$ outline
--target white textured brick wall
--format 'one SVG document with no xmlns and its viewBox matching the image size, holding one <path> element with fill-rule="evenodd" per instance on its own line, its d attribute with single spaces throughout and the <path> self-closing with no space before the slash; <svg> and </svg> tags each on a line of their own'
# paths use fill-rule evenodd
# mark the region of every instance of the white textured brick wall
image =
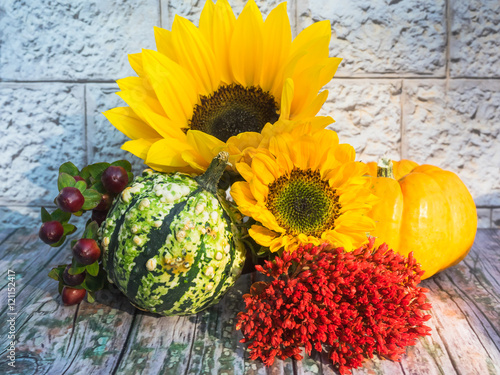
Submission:
<svg viewBox="0 0 500 375">
<path fill-rule="evenodd" d="M 361 161 L 370 161 L 384 155 L 434 164 L 456 172 L 469 187 L 477 204 L 480 227 L 500 227 L 500 8 L 498 0 L 354 0 L 350 1 L 310 0 L 290 0 L 288 7 L 294 34 L 316 21 L 329 20 L 332 25 L 331 54 L 345 58 L 335 79 L 327 85 L 331 95 L 321 113 L 333 115 L 337 122 L 332 126 L 344 141 L 354 145 Z M 57 166 L 70 158 L 79 166 L 96 161 L 126 158 L 133 162 L 135 171 L 142 168 L 142 162 L 119 149 L 125 138 L 108 123 L 101 112 L 120 104 L 114 80 L 133 74 L 127 60 L 127 54 L 154 47 L 153 26 L 170 27 L 176 13 L 197 22 L 204 0 L 2 0 L 0 5 L 0 166 L 2 173 L 0 185 L 0 226 L 37 225 L 39 205 L 51 205 L 56 192 Z M 258 0 L 261 9 L 265 15 L 279 2 Z M 244 5 L 245 0 L 229 0 L 238 14 Z"/>
</svg>

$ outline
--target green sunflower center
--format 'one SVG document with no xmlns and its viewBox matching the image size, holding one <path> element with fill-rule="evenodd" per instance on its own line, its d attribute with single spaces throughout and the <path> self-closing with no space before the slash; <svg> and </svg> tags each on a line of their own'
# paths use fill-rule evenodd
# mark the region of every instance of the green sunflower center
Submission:
<svg viewBox="0 0 500 375">
<path fill-rule="evenodd" d="M 340 215 L 341 206 L 335 189 L 329 186 L 328 181 L 322 180 L 319 171 L 305 170 L 294 168 L 291 173 L 282 176 L 269 185 L 269 192 L 268 196 L 267 207 L 276 218 L 279 225 L 287 230 L 287 233 L 295 235 L 301 233 L 313 236 L 320 237 L 322 232 L 333 228 L 335 221 Z"/>
<path fill-rule="evenodd" d="M 222 86 L 209 96 L 201 96 L 201 103 L 195 106 L 193 115 L 190 121 L 190 129 L 199 130 L 212 135 L 224 142 L 231 137 L 240 133 L 250 131 L 259 133 L 267 122 L 274 123 L 279 119 L 277 103 L 272 95 L 255 86 L 245 88 L 242 85 L 232 84 L 227 86 Z"/>
</svg>

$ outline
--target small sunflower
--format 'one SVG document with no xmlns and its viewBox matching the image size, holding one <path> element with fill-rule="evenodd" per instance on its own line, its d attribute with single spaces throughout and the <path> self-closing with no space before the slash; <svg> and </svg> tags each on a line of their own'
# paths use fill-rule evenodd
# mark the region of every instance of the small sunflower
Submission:
<svg viewBox="0 0 500 375">
<path fill-rule="evenodd" d="M 340 144 L 336 133 L 330 130 L 320 130 L 309 135 L 298 132 L 299 136 L 289 133 L 275 135 L 262 142 L 269 146 L 254 149 L 248 162 L 240 162 L 235 166 L 245 181 L 234 183 L 231 188 L 231 194 L 241 212 L 258 222 L 248 231 L 254 240 L 274 252 L 284 247 L 288 251 L 292 251 L 300 245 L 309 244 L 317 245 L 326 242 L 343 247 L 349 252 L 368 240 L 366 234 L 374 229 L 375 223 L 367 214 L 376 199 L 369 191 L 367 178 L 363 176 L 367 170 L 363 163 L 354 162 L 355 152 L 351 145 Z"/>
<path fill-rule="evenodd" d="M 117 94 L 129 105 L 112 109 L 104 113 L 113 125 L 131 139 L 122 148 L 143 159 L 149 166 L 164 172 L 179 171 L 194 173 L 202 173 L 216 154 L 227 146 L 226 140 L 243 132 L 259 133 L 268 122 L 272 124 L 279 120 L 298 120 L 315 116 L 328 96 L 327 90 L 317 93 L 334 75 L 341 58 L 329 58 L 330 24 L 326 21 L 316 23 L 304 30 L 293 40 L 285 2 L 272 10 L 265 21 L 253 0 L 249 0 L 237 20 L 227 0 L 218 0 L 216 4 L 208 0 L 201 14 L 198 28 L 186 19 L 176 16 L 171 31 L 155 27 L 157 51 L 147 50 L 129 56 L 129 60 L 138 77 L 129 77 L 117 81 L 121 91 Z M 241 150 L 243 145 L 233 138 L 233 146 Z"/>
</svg>

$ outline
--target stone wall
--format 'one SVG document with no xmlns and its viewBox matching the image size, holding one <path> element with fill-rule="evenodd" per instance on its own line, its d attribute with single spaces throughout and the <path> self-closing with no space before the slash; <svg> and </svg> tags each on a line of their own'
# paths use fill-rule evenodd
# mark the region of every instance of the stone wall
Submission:
<svg viewBox="0 0 500 375">
<path fill-rule="evenodd" d="M 480 227 L 500 227 L 500 28 L 500 8 L 497 0 L 354 0 L 348 1 L 290 0 L 288 10 L 295 34 L 312 23 L 326 19 L 332 23 L 331 54 L 345 58 L 335 78 L 328 86 L 330 97 L 322 112 L 337 119 L 333 127 L 344 141 L 354 145 L 361 161 L 370 161 L 386 155 L 396 159 L 409 158 L 421 163 L 435 164 L 458 174 L 471 190 L 477 205 Z M 96 161 L 128 158 L 139 171 L 141 163 L 118 148 L 126 139 L 108 123 L 101 112 L 120 104 L 114 80 L 133 74 L 127 60 L 127 54 L 154 47 L 153 26 L 170 27 L 175 13 L 196 21 L 205 1 L 189 0 L 2 0 L 0 8 L 0 167 L 2 174 L 0 185 L 0 219 L 3 226 L 37 225 L 40 205 L 53 206 L 52 200 L 56 194 L 56 175 L 58 165 L 69 159 L 79 166 Z M 263 13 L 267 14 L 279 1 L 257 1 Z M 230 0 L 236 12 L 240 12 L 245 2 L 241 0 Z"/>
</svg>

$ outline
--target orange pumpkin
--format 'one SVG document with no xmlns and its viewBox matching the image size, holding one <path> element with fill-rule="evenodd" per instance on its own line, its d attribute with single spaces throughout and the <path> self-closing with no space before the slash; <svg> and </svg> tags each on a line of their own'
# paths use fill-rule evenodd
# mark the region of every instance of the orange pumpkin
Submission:
<svg viewBox="0 0 500 375">
<path fill-rule="evenodd" d="M 455 173 L 429 165 L 421 165 L 409 160 L 394 161 L 391 169 L 391 160 L 383 159 L 378 163 L 368 163 L 369 171 L 372 181 L 371 185 L 375 195 L 382 199 L 373 207 L 371 215 L 377 223 L 376 230 L 370 234 L 377 238 L 377 243 L 385 242 L 393 249 L 401 254 L 406 255 L 413 251 L 414 256 L 425 271 L 424 279 L 460 262 L 468 253 L 474 241 L 477 225 L 477 213 L 474 201 L 467 188 Z"/>
</svg>

